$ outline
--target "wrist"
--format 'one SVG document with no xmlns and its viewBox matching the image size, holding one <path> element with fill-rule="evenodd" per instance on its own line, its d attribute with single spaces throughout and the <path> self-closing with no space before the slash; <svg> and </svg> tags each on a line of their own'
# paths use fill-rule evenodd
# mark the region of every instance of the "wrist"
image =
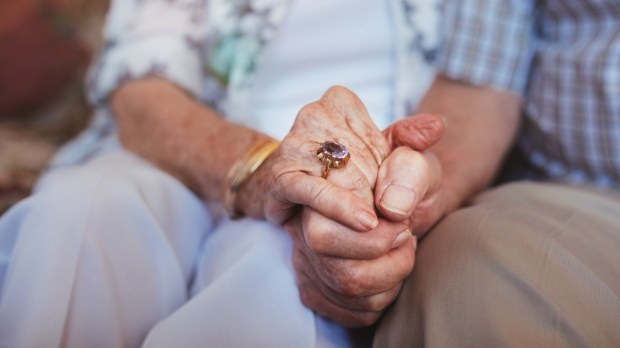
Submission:
<svg viewBox="0 0 620 348">
<path fill-rule="evenodd" d="M 247 153 L 236 161 L 228 173 L 226 191 L 224 197 L 224 206 L 230 217 L 234 219 L 248 215 L 255 218 L 262 218 L 262 199 L 265 183 L 261 175 L 257 173 L 264 163 L 278 147 L 280 142 L 273 140 L 261 140 L 254 144 Z"/>
<path fill-rule="evenodd" d="M 444 216 L 458 209 L 467 203 L 470 198 L 482 189 L 477 186 L 473 185 L 472 181 L 468 181 L 465 177 L 459 175 L 449 169 L 444 171 L 443 182 L 443 195 L 444 207 L 443 212 Z"/>
</svg>

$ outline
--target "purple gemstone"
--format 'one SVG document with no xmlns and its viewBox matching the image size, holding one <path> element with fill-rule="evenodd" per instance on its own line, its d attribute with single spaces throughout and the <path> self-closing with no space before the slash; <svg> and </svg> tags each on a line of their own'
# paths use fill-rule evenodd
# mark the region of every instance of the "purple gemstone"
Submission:
<svg viewBox="0 0 620 348">
<path fill-rule="evenodd" d="M 325 154 L 330 156 L 335 159 L 340 160 L 345 158 L 348 154 L 346 147 L 340 144 L 334 142 L 328 141 L 322 144 L 322 152 Z"/>
</svg>

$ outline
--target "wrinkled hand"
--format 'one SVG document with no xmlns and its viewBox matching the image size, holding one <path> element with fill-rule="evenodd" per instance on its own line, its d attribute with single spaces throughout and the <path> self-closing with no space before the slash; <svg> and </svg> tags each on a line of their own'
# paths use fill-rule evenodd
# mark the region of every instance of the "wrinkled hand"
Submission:
<svg viewBox="0 0 620 348">
<path fill-rule="evenodd" d="M 360 100 L 350 91 L 343 87 L 331 87 L 319 101 L 309 104 L 300 111 L 289 134 L 284 138 L 280 146 L 250 178 L 248 182 L 242 186 L 240 193 L 245 196 L 238 202 L 250 202 L 261 201 L 262 212 L 248 214 L 259 218 L 262 213 L 272 224 L 281 225 L 299 211 L 301 206 L 310 207 L 328 218 L 358 231 L 367 231 L 377 226 L 377 219 L 374 208 L 374 197 L 372 189 L 375 185 L 379 167 L 390 151 L 387 140 L 374 124 Z M 315 154 L 322 142 L 330 140 L 346 145 L 352 156 L 347 165 L 340 169 L 332 169 L 329 176 L 341 176 L 347 185 L 343 185 L 321 178 L 321 163 Z"/>
<path fill-rule="evenodd" d="M 428 114 L 418 114 L 396 122 L 391 125 L 383 132 L 390 146 L 393 151 L 380 167 L 375 192 L 375 204 L 381 215 L 387 219 L 395 222 L 407 220 L 411 231 L 416 237 L 420 238 L 444 215 L 445 207 L 441 165 L 435 156 L 427 149 L 440 139 L 445 129 L 445 121 L 436 115 Z"/>
<path fill-rule="evenodd" d="M 418 152 L 399 145 L 408 145 L 417 149 L 426 148 L 439 139 L 443 130 L 442 120 L 432 115 L 422 115 L 395 123 L 383 133 L 390 150 L 395 149 L 384 161 L 378 161 L 377 184 L 376 191 L 380 196 L 371 196 L 372 201 L 382 205 L 390 220 L 381 218 L 377 227 L 367 232 L 354 231 L 310 207 L 304 207 L 299 217 L 288 221 L 286 228 L 294 240 L 293 263 L 296 271 L 302 302 L 322 315 L 350 327 L 369 325 L 376 321 L 385 309 L 395 298 L 399 292 L 405 277 L 411 272 L 414 263 L 416 243 L 407 225 L 412 212 L 433 196 L 435 182 L 427 183 L 428 179 L 433 179 L 437 166 L 432 155 Z M 358 185 L 373 185 L 375 180 L 370 177 L 366 183 L 350 179 L 347 170 L 331 171 L 328 180 L 366 199 L 373 186 L 362 187 Z M 418 192 L 420 198 L 410 197 L 404 192 L 400 192 L 401 187 L 409 187 L 411 192 Z M 360 102 L 350 104 L 361 108 L 354 113 L 368 117 Z M 409 179 L 413 175 L 421 175 L 416 180 Z M 360 154 L 351 150 L 353 156 Z"/>
<path fill-rule="evenodd" d="M 412 237 L 405 224 L 392 223 L 381 218 L 377 228 L 367 232 L 356 232 L 334 222 L 310 208 L 306 207 L 299 218 L 290 220 L 285 226 L 293 239 L 293 264 L 295 269 L 302 302 L 308 307 L 325 317 L 350 327 L 368 326 L 376 321 L 385 309 L 395 298 L 399 292 L 405 277 L 410 274 L 414 263 L 416 239 Z"/>
</svg>

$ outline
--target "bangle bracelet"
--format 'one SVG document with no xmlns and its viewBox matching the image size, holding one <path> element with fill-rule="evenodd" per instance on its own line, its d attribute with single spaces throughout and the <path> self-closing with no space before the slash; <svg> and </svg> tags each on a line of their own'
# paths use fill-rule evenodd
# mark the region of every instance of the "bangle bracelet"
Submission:
<svg viewBox="0 0 620 348">
<path fill-rule="evenodd" d="M 239 189 L 260 166 L 275 150 L 280 145 L 280 141 L 270 140 L 263 140 L 254 145 L 243 157 L 235 162 L 228 175 L 227 183 L 228 187 L 224 199 L 224 207 L 232 219 L 237 219 L 244 216 L 243 212 L 237 210 L 235 206 L 236 202 L 236 196 Z"/>
</svg>

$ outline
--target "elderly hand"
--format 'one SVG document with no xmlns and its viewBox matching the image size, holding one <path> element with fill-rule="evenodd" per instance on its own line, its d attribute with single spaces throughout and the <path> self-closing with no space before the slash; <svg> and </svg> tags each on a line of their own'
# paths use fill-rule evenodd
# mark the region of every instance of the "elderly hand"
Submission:
<svg viewBox="0 0 620 348">
<path fill-rule="evenodd" d="M 380 168 L 375 189 L 375 205 L 382 216 L 391 221 L 397 222 L 408 220 L 411 232 L 419 239 L 445 214 L 445 205 L 442 181 L 442 168 L 436 157 L 427 149 L 439 140 L 445 131 L 445 121 L 436 115 L 428 114 L 418 114 L 396 122 L 383 131 L 390 146 L 394 150 L 382 164 Z"/>
<path fill-rule="evenodd" d="M 377 320 L 387 306 L 395 299 L 406 276 L 411 272 L 414 262 L 416 239 L 412 237 L 406 221 L 413 211 L 415 200 L 398 193 L 390 192 L 390 188 L 399 188 L 401 184 L 412 186 L 411 174 L 425 175 L 412 183 L 422 184 L 431 177 L 431 166 L 424 159 L 433 157 L 404 147 L 398 147 L 384 160 L 377 161 L 380 171 L 375 171 L 381 186 L 380 199 L 372 195 L 375 179 L 371 176 L 365 181 L 352 179 L 348 168 L 332 172 L 327 180 L 341 187 L 349 189 L 363 199 L 381 203 L 395 222 L 381 218 L 376 228 L 366 232 L 355 231 L 311 207 L 304 207 L 298 217 L 288 221 L 285 226 L 294 240 L 293 260 L 302 299 L 305 305 L 322 315 L 347 326 L 367 326 Z M 428 147 L 440 137 L 443 130 L 443 123 L 438 117 L 431 115 L 423 115 L 401 121 L 386 130 L 384 137 L 389 150 L 400 145 L 410 145 L 415 148 Z M 360 101 L 351 92 L 333 97 L 355 98 L 346 106 L 359 108 L 346 111 L 361 117 L 368 117 Z M 327 104 L 329 113 L 342 113 L 342 105 Z M 433 191 L 433 184 L 414 188 L 422 194 Z M 402 207 L 394 217 L 390 215 L 399 203 Z M 353 156 L 361 154 L 351 150 Z M 410 202 L 403 207 L 403 200 Z M 375 140 L 379 134 L 372 134 Z M 416 134 L 407 136 L 411 131 Z"/>
<path fill-rule="evenodd" d="M 353 231 L 329 219 L 306 206 L 300 217 L 290 220 L 285 226 L 293 239 L 293 264 L 295 269 L 302 302 L 308 307 L 325 317 L 350 327 L 368 326 L 375 322 L 386 308 L 396 297 L 406 276 L 411 272 L 414 262 L 416 242 L 405 224 L 393 223 L 381 218 L 377 228 L 367 232 L 359 232 Z"/>
<path fill-rule="evenodd" d="M 387 156 L 390 150 L 386 139 L 373 123 L 361 101 L 350 91 L 343 87 L 331 87 L 319 101 L 309 104 L 300 111 L 289 134 L 285 137 L 280 146 L 250 178 L 240 189 L 238 201 L 240 210 L 251 216 L 259 218 L 265 216 L 267 220 L 277 225 L 281 225 L 295 214 L 301 206 L 310 207 L 328 218 L 358 231 L 368 231 L 378 224 L 374 208 L 373 190 L 380 165 Z M 316 154 L 318 149 L 325 140 L 334 141 L 345 145 L 352 156 L 345 168 L 331 170 L 329 177 L 345 173 L 346 186 L 321 178 L 322 165 Z"/>
</svg>

